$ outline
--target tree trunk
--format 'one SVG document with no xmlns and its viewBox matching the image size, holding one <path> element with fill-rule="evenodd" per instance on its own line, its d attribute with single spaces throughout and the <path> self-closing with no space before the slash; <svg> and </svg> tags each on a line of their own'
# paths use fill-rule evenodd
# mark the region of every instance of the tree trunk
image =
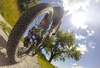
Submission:
<svg viewBox="0 0 100 68">
<path fill-rule="evenodd" d="M 52 54 L 49 60 L 49 62 L 50 64 L 54 56 Z"/>
</svg>

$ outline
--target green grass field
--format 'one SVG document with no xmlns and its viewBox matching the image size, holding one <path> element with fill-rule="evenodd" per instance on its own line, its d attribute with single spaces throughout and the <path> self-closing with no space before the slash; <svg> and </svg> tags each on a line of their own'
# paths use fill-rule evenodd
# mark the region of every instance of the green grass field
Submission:
<svg viewBox="0 0 100 68">
<path fill-rule="evenodd" d="M 17 2 L 17 0 L 0 0 L 0 12 L 1 14 L 9 24 L 13 27 L 17 20 L 19 19 L 20 13 L 18 9 Z"/>
<path fill-rule="evenodd" d="M 3 30 L 7 31 L 10 35 L 11 32 L 11 28 L 6 25 L 5 23 L 1 22 L 0 23 L 1 27 L 2 25 Z"/>
<path fill-rule="evenodd" d="M 45 59 L 40 55 L 42 54 L 38 54 L 38 58 L 39 64 L 41 68 L 58 68 L 56 67 L 51 64 Z"/>
</svg>

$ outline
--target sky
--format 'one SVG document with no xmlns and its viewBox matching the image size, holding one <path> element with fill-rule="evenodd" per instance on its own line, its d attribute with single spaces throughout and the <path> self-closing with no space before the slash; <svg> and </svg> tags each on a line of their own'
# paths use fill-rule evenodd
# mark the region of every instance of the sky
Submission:
<svg viewBox="0 0 100 68">
<path fill-rule="evenodd" d="M 100 29 L 99 25 L 100 19 L 99 20 L 100 16 L 100 0 L 43 0 L 40 2 L 38 3 L 47 3 L 54 7 L 59 6 L 61 6 L 63 8 L 64 12 L 64 16 L 62 22 L 62 26 L 61 24 L 60 30 L 64 29 L 64 31 L 68 30 L 70 31 L 74 31 L 75 36 L 76 40 L 76 44 L 79 44 L 80 47 L 77 49 L 81 51 L 83 55 L 81 59 L 78 61 L 73 60 L 75 59 L 67 59 L 67 57 L 65 62 L 59 61 L 52 61 L 52 64 L 58 67 L 59 68 L 99 68 L 100 66 L 100 57 L 99 59 L 100 55 L 99 56 L 100 52 L 100 44 L 99 40 L 100 36 L 99 37 L 100 32 L 99 29 Z"/>
</svg>

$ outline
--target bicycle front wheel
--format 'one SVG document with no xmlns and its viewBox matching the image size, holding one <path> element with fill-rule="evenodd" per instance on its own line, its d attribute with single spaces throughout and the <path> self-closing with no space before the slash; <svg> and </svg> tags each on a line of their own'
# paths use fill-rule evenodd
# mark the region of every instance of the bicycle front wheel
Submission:
<svg viewBox="0 0 100 68">
<path fill-rule="evenodd" d="M 53 9 L 51 5 L 44 3 L 41 4 L 39 4 L 34 6 L 29 9 L 24 13 L 23 13 L 17 22 L 12 30 L 10 35 L 8 39 L 7 46 L 7 51 L 8 57 L 11 62 L 16 63 L 20 62 L 24 59 L 26 59 L 24 58 L 28 55 L 21 56 L 24 54 L 22 53 L 18 53 L 21 52 L 20 50 L 19 52 L 19 47 L 23 47 L 23 40 L 22 39 L 29 27 L 30 25 L 31 27 L 32 22 L 34 24 L 36 20 L 37 22 L 37 18 L 38 18 L 42 15 L 48 14 L 47 21 L 49 24 L 51 22 L 53 14 Z"/>
</svg>

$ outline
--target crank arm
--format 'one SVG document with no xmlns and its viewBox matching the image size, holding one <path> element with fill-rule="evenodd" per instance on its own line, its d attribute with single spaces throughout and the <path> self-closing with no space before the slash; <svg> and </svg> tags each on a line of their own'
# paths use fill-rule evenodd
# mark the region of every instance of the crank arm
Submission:
<svg viewBox="0 0 100 68">
<path fill-rule="evenodd" d="M 28 49 L 25 53 L 29 55 L 30 52 L 36 47 L 37 41 L 34 41 L 33 45 Z"/>
</svg>

